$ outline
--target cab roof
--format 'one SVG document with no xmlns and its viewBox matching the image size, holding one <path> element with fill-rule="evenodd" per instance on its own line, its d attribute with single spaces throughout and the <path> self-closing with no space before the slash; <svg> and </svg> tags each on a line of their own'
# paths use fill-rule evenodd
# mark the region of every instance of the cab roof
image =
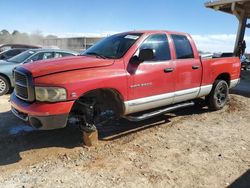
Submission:
<svg viewBox="0 0 250 188">
<path fill-rule="evenodd" d="M 125 33 L 123 34 L 128 33 L 136 33 L 149 34 L 147 35 L 152 34 L 161 33 L 174 34 L 185 35 L 189 35 L 188 33 L 182 32 L 173 31 L 165 30 L 136 30 L 134 31 L 123 32 Z"/>
</svg>

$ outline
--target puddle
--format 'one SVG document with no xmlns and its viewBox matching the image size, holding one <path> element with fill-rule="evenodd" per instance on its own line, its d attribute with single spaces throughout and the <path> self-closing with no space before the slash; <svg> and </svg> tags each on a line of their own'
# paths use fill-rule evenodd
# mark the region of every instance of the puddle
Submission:
<svg viewBox="0 0 250 188">
<path fill-rule="evenodd" d="M 25 125 L 18 125 L 16 126 L 11 128 L 9 132 L 11 135 L 15 135 L 22 132 L 30 132 L 34 130 L 32 127 Z"/>
</svg>

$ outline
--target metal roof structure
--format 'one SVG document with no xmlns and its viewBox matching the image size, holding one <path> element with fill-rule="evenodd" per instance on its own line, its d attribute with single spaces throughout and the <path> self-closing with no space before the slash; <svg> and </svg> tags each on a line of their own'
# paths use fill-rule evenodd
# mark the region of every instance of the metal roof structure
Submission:
<svg viewBox="0 0 250 188">
<path fill-rule="evenodd" d="M 245 17 L 250 18 L 250 0 L 217 0 L 215 1 L 210 1 L 204 4 L 207 8 L 211 8 L 217 10 L 231 14 L 237 15 L 238 14 L 244 14 Z M 235 9 L 234 7 L 235 5 Z"/>
<path fill-rule="evenodd" d="M 243 42 L 246 28 L 250 28 L 250 24 L 247 24 L 247 20 L 250 19 L 250 0 L 217 0 L 213 1 L 210 1 L 206 3 L 205 2 L 205 7 L 213 9 L 217 11 L 220 11 L 234 15 L 238 18 L 239 22 L 239 24 L 237 36 L 235 44 L 234 53 L 238 55 L 239 48 L 239 44 Z"/>
</svg>

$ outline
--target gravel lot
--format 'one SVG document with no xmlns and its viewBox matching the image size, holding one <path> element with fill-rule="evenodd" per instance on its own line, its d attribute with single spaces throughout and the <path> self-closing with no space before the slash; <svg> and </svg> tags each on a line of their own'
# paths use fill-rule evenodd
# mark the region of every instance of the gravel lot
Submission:
<svg viewBox="0 0 250 188">
<path fill-rule="evenodd" d="M 51 131 L 36 131 L 14 117 L 10 111 L 10 106 L 8 102 L 9 96 L 0 97 L 0 187 L 121 187 L 240 187 L 250 187 L 250 84 L 250 76 L 244 73 L 241 85 L 234 90 L 230 96 L 230 102 L 223 110 L 215 112 L 210 111 L 201 105 L 195 108 L 189 108 L 173 113 L 168 114 L 140 123 L 132 123 L 122 120 L 115 125 L 106 126 L 100 129 L 100 141 L 98 146 L 90 148 L 83 147 L 81 136 L 77 127 L 72 126 L 64 129 Z"/>
</svg>

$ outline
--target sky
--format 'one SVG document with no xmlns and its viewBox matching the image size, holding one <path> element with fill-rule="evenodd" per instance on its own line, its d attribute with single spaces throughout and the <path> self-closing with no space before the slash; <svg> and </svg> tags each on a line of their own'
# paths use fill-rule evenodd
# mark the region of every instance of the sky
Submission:
<svg viewBox="0 0 250 188">
<path fill-rule="evenodd" d="M 179 31 L 187 32 L 191 34 L 197 43 L 199 49 L 205 51 L 232 51 L 238 26 L 238 21 L 234 16 L 209 9 L 204 7 L 205 0 L 123 0 L 125 1 L 113 0 L 36 0 L 0 0 L 1 13 L 0 30 L 5 29 L 10 31 L 17 30 L 30 33 L 40 31 L 45 35 L 50 34 L 55 34 L 60 36 L 89 35 L 95 35 L 99 34 L 104 35 L 133 30 L 144 30 L 151 29 L 155 30 L 159 29 Z M 247 43 L 250 47 L 250 31 L 247 31 L 246 36 Z M 250 48 L 246 49 L 250 52 Z"/>
</svg>

